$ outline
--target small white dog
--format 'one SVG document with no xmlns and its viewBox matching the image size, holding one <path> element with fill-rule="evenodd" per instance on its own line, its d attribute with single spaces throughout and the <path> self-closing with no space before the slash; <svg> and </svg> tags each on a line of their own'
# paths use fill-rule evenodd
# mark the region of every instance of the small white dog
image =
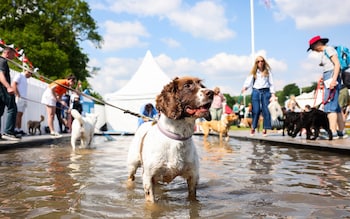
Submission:
<svg viewBox="0 0 350 219">
<path fill-rule="evenodd" d="M 195 199 L 196 195 L 196 189 L 199 178 L 199 161 L 195 146 L 191 138 L 194 132 L 195 119 L 203 117 L 210 121 L 211 118 L 209 110 L 213 99 L 213 92 L 203 86 L 200 79 L 192 77 L 184 77 L 180 78 L 176 78 L 163 88 L 162 92 L 156 97 L 156 108 L 161 113 L 157 123 L 148 122 L 144 123 L 139 127 L 129 148 L 128 159 L 128 181 L 134 181 L 136 171 L 141 165 L 143 168 L 142 178 L 146 201 L 155 202 L 154 185 L 159 182 L 163 182 L 170 183 L 175 177 L 180 176 L 187 180 L 189 199 Z"/>
<path fill-rule="evenodd" d="M 84 118 L 77 110 L 73 109 L 72 108 L 71 113 L 71 114 L 74 119 L 72 123 L 71 132 L 71 144 L 74 151 L 75 149 L 77 140 L 80 139 L 81 142 L 80 147 L 82 148 L 86 148 L 90 147 L 94 135 L 94 131 L 97 120 L 97 116 L 93 114 L 87 114 Z"/>
</svg>

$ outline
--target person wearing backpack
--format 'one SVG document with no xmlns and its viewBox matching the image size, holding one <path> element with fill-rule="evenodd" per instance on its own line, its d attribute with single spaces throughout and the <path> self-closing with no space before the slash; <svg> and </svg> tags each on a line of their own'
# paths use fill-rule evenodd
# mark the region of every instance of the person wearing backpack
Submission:
<svg viewBox="0 0 350 219">
<path fill-rule="evenodd" d="M 321 61 L 320 65 L 323 71 L 322 79 L 325 86 L 324 91 L 323 103 L 324 105 L 324 110 L 327 114 L 331 131 L 332 129 L 333 139 L 344 138 L 349 137 L 344 133 L 345 123 L 342 115 L 341 110 L 338 99 L 341 82 L 340 75 L 341 70 L 340 65 L 339 59 L 336 51 L 334 47 L 326 45 L 330 39 L 326 38 L 322 38 L 319 36 L 315 36 L 309 40 L 309 47 L 307 51 L 311 50 L 315 52 L 322 53 Z"/>
</svg>

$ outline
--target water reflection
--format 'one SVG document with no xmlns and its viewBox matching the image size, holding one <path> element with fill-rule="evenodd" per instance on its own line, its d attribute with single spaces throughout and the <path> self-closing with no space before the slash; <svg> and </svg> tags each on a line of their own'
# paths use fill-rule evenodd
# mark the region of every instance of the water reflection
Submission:
<svg viewBox="0 0 350 219">
<path fill-rule="evenodd" d="M 141 169 L 137 173 L 133 188 L 127 188 L 127 178 L 126 159 L 128 146 L 133 136 L 116 136 L 114 141 L 108 141 L 103 137 L 94 137 L 94 149 L 72 151 L 68 143 L 37 148 L 18 149 L 3 151 L 0 155 L 0 218 L 196 218 L 343 218 L 350 217 L 349 193 L 350 189 L 349 177 L 350 169 L 350 156 L 320 151 L 299 149 L 231 139 L 227 142 L 220 142 L 216 136 L 211 136 L 205 141 L 199 136 L 193 136 L 200 158 L 200 180 L 197 192 L 197 201 L 187 201 L 187 184 L 182 178 L 176 178 L 171 184 L 156 186 L 156 197 L 159 201 L 154 205 L 145 203 L 141 178 Z"/>
</svg>

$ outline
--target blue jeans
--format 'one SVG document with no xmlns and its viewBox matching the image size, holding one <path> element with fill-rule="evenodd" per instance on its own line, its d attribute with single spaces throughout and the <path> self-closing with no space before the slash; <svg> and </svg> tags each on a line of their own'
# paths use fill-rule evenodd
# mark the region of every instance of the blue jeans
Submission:
<svg viewBox="0 0 350 219">
<path fill-rule="evenodd" d="M 332 112 L 339 113 L 341 112 L 341 110 L 338 99 L 340 89 L 341 81 L 339 76 L 337 80 L 338 81 L 338 85 L 334 88 L 331 91 L 330 89 L 325 87 L 323 100 L 324 106 L 324 111 L 328 113 Z M 331 78 L 333 74 L 333 71 L 328 71 L 323 73 L 323 79 L 324 81 Z"/>
<path fill-rule="evenodd" d="M 7 93 L 1 92 L 0 90 L 0 117 L 2 117 L 4 112 L 5 106 L 7 106 L 7 113 L 6 124 L 4 132 L 8 134 L 14 135 L 14 131 L 15 127 L 17 112 L 17 106 L 15 100 L 15 95 L 10 95 Z M 1 129 L 1 120 L 0 122 L 0 131 Z"/>
<path fill-rule="evenodd" d="M 260 114 L 262 111 L 263 121 L 263 129 L 271 129 L 271 117 L 268 108 L 269 101 L 271 97 L 270 89 L 269 88 L 266 88 L 262 89 L 253 89 L 252 94 L 252 119 L 253 117 L 252 124 L 252 128 L 255 130 L 258 124 Z"/>
</svg>

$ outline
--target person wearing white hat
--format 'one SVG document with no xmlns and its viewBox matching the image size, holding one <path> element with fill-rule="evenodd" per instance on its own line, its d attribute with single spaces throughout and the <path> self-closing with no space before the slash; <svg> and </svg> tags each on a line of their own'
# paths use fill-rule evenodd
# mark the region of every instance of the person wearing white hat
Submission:
<svg viewBox="0 0 350 219">
<path fill-rule="evenodd" d="M 17 108 L 15 100 L 15 89 L 11 86 L 11 82 L 10 71 L 7 61 L 15 58 L 16 52 L 13 46 L 6 46 L 3 51 L 0 57 L 0 117 L 2 117 L 6 106 L 7 108 L 7 113 L 6 124 L 4 132 L 1 136 L 2 139 L 7 140 L 20 140 L 15 135 L 15 130 L 14 132 L 15 127 L 17 112 Z M 1 129 L 1 122 L 0 127 Z"/>
</svg>

